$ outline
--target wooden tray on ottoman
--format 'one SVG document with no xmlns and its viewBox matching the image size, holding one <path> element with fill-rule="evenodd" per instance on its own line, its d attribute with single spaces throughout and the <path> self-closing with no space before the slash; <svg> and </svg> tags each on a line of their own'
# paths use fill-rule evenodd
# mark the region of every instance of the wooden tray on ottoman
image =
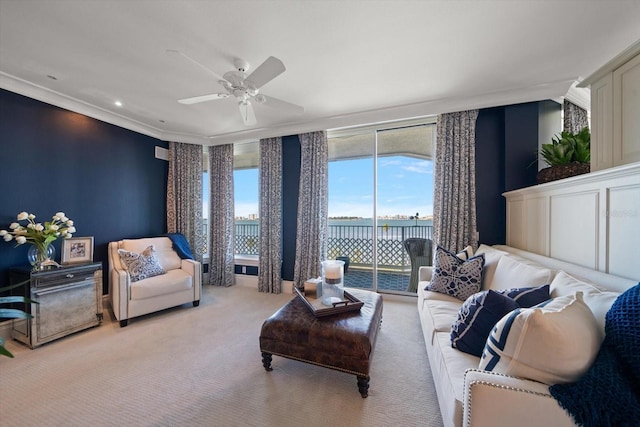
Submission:
<svg viewBox="0 0 640 427">
<path fill-rule="evenodd" d="M 322 304 L 322 299 L 318 298 L 310 300 L 305 296 L 301 290 L 294 286 L 294 290 L 299 298 L 300 297 L 312 314 L 316 317 L 322 317 L 342 313 L 354 311 L 359 311 L 364 304 L 364 303 L 351 294 L 344 290 L 344 296 L 345 300 L 339 302 L 333 303 L 333 307 L 329 307 Z"/>
</svg>

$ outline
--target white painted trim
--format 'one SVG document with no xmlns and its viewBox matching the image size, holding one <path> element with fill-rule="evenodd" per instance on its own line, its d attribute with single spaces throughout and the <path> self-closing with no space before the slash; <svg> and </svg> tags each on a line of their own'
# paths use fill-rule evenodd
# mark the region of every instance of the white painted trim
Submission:
<svg viewBox="0 0 640 427">
<path fill-rule="evenodd" d="M 564 179 L 511 191 L 503 193 L 503 196 L 518 197 L 518 195 L 524 195 L 540 193 L 547 193 L 551 191 L 566 188 L 572 188 L 579 184 L 584 184 L 599 183 L 605 180 L 628 177 L 636 175 L 640 175 L 640 162 L 630 164 L 606 169 Z"/>
<path fill-rule="evenodd" d="M 256 141 L 264 138 L 291 135 L 314 131 L 341 128 L 358 125 L 426 117 L 444 113 L 551 99 L 564 96 L 575 81 L 575 77 L 552 82 L 548 82 L 528 87 L 516 87 L 490 93 L 469 94 L 469 96 L 432 100 L 416 103 L 328 117 L 311 121 L 293 122 L 274 127 L 244 130 L 232 133 L 206 136 L 165 131 L 161 129 L 104 109 L 26 81 L 0 71 L 0 88 L 7 90 L 133 131 L 165 141 L 210 145 Z"/>
<path fill-rule="evenodd" d="M 596 71 L 581 82 L 577 87 L 588 87 L 610 72 L 613 71 L 640 53 L 640 39 L 612 59 Z"/>
</svg>

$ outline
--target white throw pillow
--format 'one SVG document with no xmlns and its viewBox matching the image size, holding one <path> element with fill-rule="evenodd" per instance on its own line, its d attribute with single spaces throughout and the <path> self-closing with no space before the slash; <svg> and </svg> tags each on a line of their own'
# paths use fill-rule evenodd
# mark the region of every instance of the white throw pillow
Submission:
<svg viewBox="0 0 640 427">
<path fill-rule="evenodd" d="M 483 274 L 483 278 L 482 289 L 488 289 L 489 285 L 493 282 L 495 271 L 500 258 L 509 253 L 504 251 L 499 250 L 487 245 L 481 244 L 474 255 L 485 254 L 485 261 Z"/>
<path fill-rule="evenodd" d="M 606 313 L 607 313 L 620 293 L 608 291 L 602 291 L 588 283 L 578 279 L 570 275 L 563 271 L 559 271 L 554 278 L 550 285 L 550 293 L 552 297 L 558 297 L 566 295 L 573 294 L 578 291 L 583 292 L 583 300 L 591 310 L 599 326 L 602 336 L 604 336 L 605 320 Z"/>
<path fill-rule="evenodd" d="M 582 292 L 573 295 L 556 298 L 532 308 L 526 309 L 517 309 L 503 317 L 495 326 L 488 339 L 480 361 L 480 369 L 496 372 L 511 376 L 525 378 L 548 384 L 554 384 L 574 382 L 584 374 L 595 360 L 602 340 L 595 319 L 591 311 L 583 301 Z"/>
<path fill-rule="evenodd" d="M 553 277 L 553 272 L 549 269 L 527 261 L 518 259 L 510 255 L 505 255 L 500 258 L 495 271 L 492 282 L 485 282 L 486 289 L 508 289 L 516 287 L 534 287 L 550 283 Z"/>
</svg>

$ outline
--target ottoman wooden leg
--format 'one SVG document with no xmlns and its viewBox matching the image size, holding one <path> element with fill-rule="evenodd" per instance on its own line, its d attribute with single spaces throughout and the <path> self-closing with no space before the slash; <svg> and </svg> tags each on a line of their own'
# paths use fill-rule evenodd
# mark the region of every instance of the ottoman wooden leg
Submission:
<svg viewBox="0 0 640 427">
<path fill-rule="evenodd" d="M 359 376 L 357 376 L 357 381 L 359 392 L 360 392 L 362 397 L 365 398 L 368 396 L 369 383 L 370 379 L 369 377 Z"/>
<path fill-rule="evenodd" d="M 272 356 L 270 353 L 262 352 L 262 363 L 266 371 L 272 371 L 273 369 L 271 366 Z"/>
</svg>

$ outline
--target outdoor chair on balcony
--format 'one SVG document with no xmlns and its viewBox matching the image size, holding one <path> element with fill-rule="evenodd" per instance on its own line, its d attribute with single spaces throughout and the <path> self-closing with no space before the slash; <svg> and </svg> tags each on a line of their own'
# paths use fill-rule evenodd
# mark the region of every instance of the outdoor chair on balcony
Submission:
<svg viewBox="0 0 640 427">
<path fill-rule="evenodd" d="M 408 238 L 402 243 L 410 258 L 411 266 L 411 272 L 409 285 L 406 291 L 414 293 L 417 292 L 418 278 L 418 274 L 420 266 L 428 266 L 432 265 L 432 240 L 423 238 Z"/>
</svg>

